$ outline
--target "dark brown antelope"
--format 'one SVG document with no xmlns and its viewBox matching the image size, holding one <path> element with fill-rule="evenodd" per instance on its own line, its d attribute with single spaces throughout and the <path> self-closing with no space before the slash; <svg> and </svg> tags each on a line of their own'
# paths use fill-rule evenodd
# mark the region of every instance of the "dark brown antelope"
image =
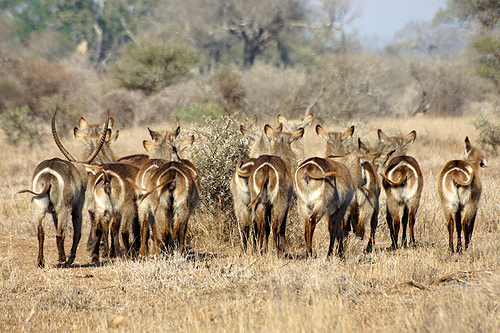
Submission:
<svg viewBox="0 0 500 333">
<path fill-rule="evenodd" d="M 50 213 L 56 228 L 56 240 L 58 251 L 58 261 L 60 266 L 69 266 L 74 262 L 79 241 L 81 237 L 82 217 L 82 210 L 84 205 L 87 180 L 88 179 L 84 164 L 90 164 L 96 157 L 105 141 L 109 119 L 109 110 L 99 141 L 94 150 L 83 163 L 78 161 L 64 148 L 58 137 L 55 123 L 55 119 L 58 108 L 56 107 L 52 119 L 52 131 L 53 137 L 58 147 L 68 161 L 57 158 L 43 161 L 35 168 L 32 183 L 32 190 L 22 190 L 17 193 L 30 193 L 34 196 L 32 200 L 35 218 L 38 223 L 38 239 L 39 243 L 38 260 L 38 266 L 42 268 L 45 264 L 43 251 L 44 241 L 43 219 L 47 213 Z M 65 232 L 70 218 L 73 225 L 73 241 L 69 257 L 66 259 L 64 247 Z"/>
<path fill-rule="evenodd" d="M 346 139 L 351 138 L 354 132 L 354 125 L 343 132 L 328 132 L 319 125 L 316 125 L 316 134 L 327 141 L 325 154 L 328 160 L 332 160 L 344 164 L 349 171 L 351 178 L 354 183 L 354 193 L 342 223 L 342 229 L 344 233 L 344 240 L 348 235 L 349 231 L 353 230 L 356 235 L 362 239 L 364 238 L 365 228 L 365 223 L 369 218 L 371 222 L 371 232 L 366 251 L 368 252 L 372 251 L 378 218 L 378 196 L 380 192 L 380 187 L 373 168 L 369 161 L 375 158 L 375 154 L 367 152 L 355 152 L 349 153 L 345 146 L 346 144 Z"/>
<path fill-rule="evenodd" d="M 248 182 L 251 170 L 257 157 L 270 152 L 270 139 L 264 134 L 263 130 L 252 130 L 240 125 L 240 130 L 243 135 L 251 137 L 254 141 L 250 149 L 250 158 L 239 161 L 236 166 L 231 179 L 230 188 L 232 194 L 235 214 L 238 223 L 242 245 L 243 252 L 246 251 L 250 234 L 253 234 L 253 239 L 254 251 L 256 244 L 256 227 L 254 224 L 251 231 L 251 212 L 248 206 L 250 202 L 250 192 Z"/>
<path fill-rule="evenodd" d="M 268 239 L 272 229 L 278 256 L 283 255 L 283 244 L 285 233 L 287 216 L 290 202 L 293 192 L 293 181 L 291 176 L 290 165 L 292 165 L 294 157 L 290 144 L 303 137 L 304 132 L 303 128 L 298 129 L 292 133 L 283 132 L 281 126 L 276 131 L 269 125 L 265 125 L 264 130 L 265 134 L 272 140 L 271 151 L 271 155 L 262 155 L 255 160 L 254 164 L 249 173 L 249 182 L 250 202 L 248 206 L 251 212 L 252 221 L 256 225 L 259 250 L 263 253 L 267 252 Z"/>
<path fill-rule="evenodd" d="M 378 177 L 378 168 L 374 161 L 363 161 L 361 164 L 361 168 L 366 183 L 363 187 L 370 192 L 360 191 L 356 191 L 359 211 L 358 223 L 353 230 L 359 238 L 363 238 L 368 221 L 370 221 L 370 237 L 366 248 L 366 252 L 370 253 L 375 245 L 375 236 L 378 223 L 378 219 L 380 207 L 379 201 L 381 189 L 380 183 Z M 370 157 L 375 153 L 377 158 L 379 154 L 371 150 L 358 137 L 358 151 L 366 157 Z"/>
<path fill-rule="evenodd" d="M 457 234 L 457 242 L 456 251 L 460 252 L 462 248 L 461 234 L 463 229 L 466 250 L 469 246 L 471 239 L 482 190 L 482 186 L 479 176 L 479 168 L 488 166 L 483 154 L 479 149 L 472 147 L 468 137 L 465 137 L 465 156 L 463 160 L 454 160 L 447 162 L 439 174 L 437 184 L 438 194 L 442 205 L 449 234 L 449 248 L 452 253 L 454 252 L 453 241 L 453 230 L 455 225 Z"/>
<path fill-rule="evenodd" d="M 344 164 L 330 159 L 325 159 L 317 157 L 313 157 L 306 160 L 299 165 L 294 175 L 294 182 L 300 216 L 303 220 L 305 225 L 305 232 L 306 254 L 312 256 L 312 241 L 315 228 L 318 222 L 325 216 L 328 220 L 328 228 L 330 236 L 330 242 L 327 255 L 327 259 L 333 252 L 336 239 L 338 243 L 338 255 L 343 257 L 343 240 L 342 221 L 354 195 L 355 186 L 348 169 Z"/>
<path fill-rule="evenodd" d="M 193 212 L 198 201 L 198 185 L 192 169 L 182 162 L 174 161 L 153 164 L 161 160 L 152 160 L 151 164 L 146 163 L 139 172 L 135 183 L 141 194 L 138 205 L 139 219 L 141 226 L 141 243 L 139 253 L 142 257 L 146 255 L 146 247 L 147 235 L 149 228 L 147 223 L 151 223 L 153 239 L 156 245 L 157 251 L 162 250 L 169 253 L 176 249 L 183 255 L 185 248 L 185 238 L 189 217 Z"/>
<path fill-rule="evenodd" d="M 117 235 L 121 235 L 122 243 L 124 247 L 126 257 L 135 256 L 139 248 L 140 229 L 137 214 L 136 192 L 132 185 L 126 179 L 135 179 L 139 171 L 139 169 L 131 165 L 117 164 L 106 164 L 93 166 L 88 165 L 86 169 L 94 175 L 92 185 L 86 190 L 92 194 L 94 214 L 95 221 L 92 225 L 92 233 L 95 239 L 92 250 L 92 262 L 99 262 L 99 252 L 101 237 L 104 241 L 104 256 L 108 256 L 112 258 L 116 257 L 118 242 Z M 108 254 L 108 231 L 110 231 L 111 239 L 110 249 Z M 130 237 L 132 234 L 132 246 L 130 243 Z"/>
<path fill-rule="evenodd" d="M 136 178 L 127 180 L 139 191 L 138 211 L 141 233 L 141 243 L 139 252 L 141 256 L 146 255 L 146 248 L 149 228 L 148 223 L 152 226 L 153 239 L 158 248 L 171 252 L 176 248 L 183 254 L 185 243 L 185 234 L 189 217 L 192 213 L 197 203 L 199 190 L 198 185 L 198 170 L 189 160 L 181 159 L 177 154 L 193 143 L 194 135 L 183 141 L 175 140 L 180 131 L 180 127 L 175 130 L 160 132 L 150 131 L 153 142 L 144 141 L 143 145 L 149 153 L 148 160 L 142 164 Z"/>
<path fill-rule="evenodd" d="M 392 242 L 391 249 L 398 249 L 398 237 L 401 222 L 403 227 L 402 234 L 402 245 L 406 247 L 407 245 L 406 233 L 408 224 L 410 229 L 410 244 L 415 245 L 414 229 L 416 218 L 423 186 L 423 178 L 421 170 L 417 161 L 412 156 L 402 155 L 406 152 L 408 145 L 414 141 L 416 137 L 416 132 L 412 131 L 405 137 L 388 137 L 379 128 L 378 133 L 380 140 L 389 145 L 393 152 L 383 165 L 380 174 L 382 178 L 382 185 L 386 193 L 387 211 L 387 221 L 389 228 Z"/>
</svg>

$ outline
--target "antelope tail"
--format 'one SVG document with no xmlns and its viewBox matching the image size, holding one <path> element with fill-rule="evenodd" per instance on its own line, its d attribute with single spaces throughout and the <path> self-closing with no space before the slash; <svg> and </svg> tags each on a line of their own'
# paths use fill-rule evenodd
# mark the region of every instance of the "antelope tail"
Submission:
<svg viewBox="0 0 500 333">
<path fill-rule="evenodd" d="M 452 178 L 455 184 L 459 186 L 469 186 L 474 178 L 474 175 L 472 174 L 466 174 L 463 170 L 457 169 L 453 169 L 455 170 L 450 170 L 452 171 L 459 172 L 463 174 L 466 178 L 466 180 L 463 180 L 462 177 L 457 176 L 456 173 L 452 174 Z"/>
<path fill-rule="evenodd" d="M 269 182 L 269 175 L 267 172 L 265 181 L 262 183 L 262 187 L 260 188 L 258 193 L 254 199 L 248 204 L 248 209 L 252 209 L 254 205 L 255 205 L 262 195 L 265 188 Z"/>
<path fill-rule="evenodd" d="M 401 177 L 396 181 L 392 181 L 394 180 L 389 179 L 385 173 L 381 173 L 381 177 L 386 181 L 392 186 L 400 186 L 406 181 L 407 177 L 406 175 L 402 177 Z"/>
<path fill-rule="evenodd" d="M 45 195 L 50 191 L 51 185 L 50 183 L 46 183 L 44 187 L 41 192 L 37 193 L 31 190 L 27 190 L 27 189 L 16 192 L 16 194 L 29 193 L 33 195 L 34 196 L 40 197 Z"/>
<path fill-rule="evenodd" d="M 136 184 L 136 182 L 132 179 L 128 177 L 126 179 L 128 183 L 130 183 L 135 190 L 140 192 L 144 192 L 145 189 Z"/>
<path fill-rule="evenodd" d="M 176 186 L 176 183 L 175 174 L 170 173 L 167 177 L 162 183 L 156 186 L 151 190 L 145 193 L 140 200 L 140 203 L 142 203 L 144 199 L 154 192 L 157 189 L 163 187 L 167 185 L 170 185 L 168 189 L 169 191 L 173 191 L 174 190 Z"/>
<path fill-rule="evenodd" d="M 337 178 L 341 175 L 338 172 L 334 171 L 330 171 L 325 173 L 319 174 L 314 174 L 307 170 L 305 172 L 309 178 L 316 180 L 320 180 L 333 177 Z"/>
</svg>

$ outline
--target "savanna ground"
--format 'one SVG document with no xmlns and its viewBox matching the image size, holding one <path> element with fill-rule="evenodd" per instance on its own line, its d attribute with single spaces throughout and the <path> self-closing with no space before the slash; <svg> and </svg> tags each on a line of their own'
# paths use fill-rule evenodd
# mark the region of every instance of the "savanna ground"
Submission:
<svg viewBox="0 0 500 333">
<path fill-rule="evenodd" d="M 54 269 L 57 258 L 53 225 L 49 220 L 45 221 L 45 251 L 47 268 L 41 269 L 36 266 L 38 243 L 28 195 L 15 195 L 16 191 L 29 187 L 33 169 L 40 160 L 60 155 L 50 137 L 41 148 L 10 147 L 0 138 L 3 149 L 0 170 L 0 331 L 108 331 L 314 331 L 500 331 L 500 305 L 499 182 L 498 156 L 488 156 L 488 168 L 482 170 L 483 194 L 470 249 L 462 254 L 449 254 L 448 237 L 437 196 L 435 183 L 439 170 L 446 161 L 463 157 L 463 140 L 468 134 L 474 144 L 478 139 L 470 118 L 411 118 L 395 120 L 378 120 L 356 125 L 356 133 L 371 144 L 375 143 L 377 127 L 389 133 L 399 130 L 403 135 L 416 128 L 418 138 L 409 151 L 419 161 L 424 174 L 424 188 L 416 225 L 417 247 L 392 251 L 384 250 L 391 244 L 385 218 L 385 193 L 381 194 L 381 210 L 374 254 L 363 254 L 367 239 L 361 241 L 350 235 L 345 260 L 325 260 L 328 243 L 325 220 L 318 227 L 313 242 L 314 259 L 304 259 L 303 225 L 292 210 L 287 227 L 287 252 L 297 255 L 295 259 L 277 259 L 273 252 L 265 256 L 241 255 L 237 237 L 216 235 L 222 222 L 198 212 L 191 220 L 189 238 L 190 256 L 138 261 L 116 260 L 97 267 L 89 264 L 91 259 L 85 250 L 88 232 L 88 221 L 84 219 L 84 228 L 74 268 Z M 114 148 L 118 156 L 142 151 L 141 143 L 148 133 L 144 127 L 123 130 Z M 309 127 L 304 142 L 307 157 L 323 153 L 324 144 Z M 64 142 L 73 152 L 81 147 L 68 136 Z M 68 252 L 71 236 L 70 231 L 65 245 Z M 346 123 L 331 128 L 341 129 L 351 125 Z"/>
</svg>

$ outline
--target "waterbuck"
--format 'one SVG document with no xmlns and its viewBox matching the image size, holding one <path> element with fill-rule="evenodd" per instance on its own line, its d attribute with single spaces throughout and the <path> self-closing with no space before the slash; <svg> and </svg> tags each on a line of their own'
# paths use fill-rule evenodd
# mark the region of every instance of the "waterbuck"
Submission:
<svg viewBox="0 0 500 333">
<path fill-rule="evenodd" d="M 461 235 L 463 230 L 465 241 L 465 249 L 467 249 L 471 240 L 473 230 L 482 190 L 482 186 L 479 176 L 479 168 L 488 166 L 483 154 L 479 149 L 472 147 L 468 137 L 465 137 L 465 156 L 463 160 L 454 160 L 447 162 L 438 175 L 437 186 L 438 193 L 444 213 L 449 235 L 449 248 L 452 253 L 454 252 L 453 241 L 453 229 L 455 224 L 457 235 L 457 242 L 456 251 L 460 252 L 462 248 Z"/>
<path fill-rule="evenodd" d="M 290 169 L 294 158 L 292 150 L 290 146 L 292 142 L 301 139 L 304 133 L 304 129 L 300 128 L 292 133 L 282 132 L 282 124 L 275 131 L 270 125 L 266 124 L 264 128 L 264 132 L 272 141 L 270 155 L 263 155 L 257 158 L 249 173 L 249 182 L 250 202 L 248 206 L 251 212 L 251 219 L 256 226 L 258 243 L 260 252 L 264 254 L 267 250 L 268 240 L 272 228 L 272 230 L 278 256 L 283 254 L 283 243 L 285 235 L 286 221 L 290 202 L 292 198 L 293 190 L 293 182 Z"/>
<path fill-rule="evenodd" d="M 134 184 L 140 192 L 138 210 L 141 232 L 141 241 L 139 253 L 142 257 L 146 255 L 146 247 L 147 235 L 149 228 L 147 224 L 151 224 L 153 239 L 156 245 L 157 251 L 162 250 L 169 253 L 176 249 L 183 255 L 185 248 L 185 237 L 189 218 L 197 204 L 199 193 L 197 181 L 192 170 L 184 163 L 180 161 L 173 161 L 167 162 L 159 160 L 151 160 L 151 164 L 145 163 L 139 172 Z"/>
<path fill-rule="evenodd" d="M 243 135 L 251 137 L 254 141 L 250 149 L 249 158 L 238 161 L 231 179 L 230 188 L 232 194 L 235 214 L 238 223 L 243 253 L 246 251 L 250 233 L 252 233 L 254 249 L 256 245 L 256 227 L 254 224 L 251 232 L 251 226 L 250 209 L 248 206 L 250 202 L 250 193 L 248 181 L 251 169 L 254 165 L 256 158 L 262 155 L 270 153 L 270 140 L 262 130 L 252 130 L 240 125 L 240 130 Z"/>
<path fill-rule="evenodd" d="M 391 249 L 398 249 L 398 237 L 401 222 L 403 227 L 402 234 L 402 244 L 405 248 L 407 245 L 406 233 L 408 224 L 410 229 L 410 244 L 415 245 L 414 230 L 416 215 L 418 209 L 423 186 L 423 178 L 421 170 L 417 161 L 411 156 L 403 155 L 406 151 L 410 143 L 414 142 L 416 136 L 416 132 L 412 131 L 404 137 L 393 136 L 389 137 L 379 129 L 378 134 L 379 139 L 389 146 L 394 151 L 384 164 L 380 174 L 382 178 L 382 185 L 386 193 L 387 211 L 386 216 L 392 242 Z"/>
<path fill-rule="evenodd" d="M 146 247 L 148 238 L 149 226 L 150 224 L 153 232 L 153 239 L 158 248 L 170 252 L 174 249 L 184 252 L 185 235 L 189 217 L 197 204 L 199 192 L 198 183 L 198 170 L 189 160 L 181 159 L 177 154 L 193 143 L 194 135 L 184 140 L 175 140 L 180 131 L 179 126 L 176 130 L 159 132 L 150 131 L 153 142 L 144 141 L 143 145 L 149 153 L 148 159 L 141 166 L 135 179 L 126 179 L 138 190 L 138 211 L 141 234 L 141 243 L 139 253 L 142 256 L 146 255 Z"/>
<path fill-rule="evenodd" d="M 364 238 L 365 227 L 365 223 L 369 218 L 371 221 L 371 232 L 366 251 L 370 252 L 373 247 L 378 215 L 378 195 L 381 190 L 376 191 L 378 185 L 378 181 L 369 160 L 375 158 L 374 154 L 355 152 L 349 153 L 345 146 L 345 140 L 352 137 L 354 130 L 354 125 L 342 132 L 328 132 L 319 125 L 316 125 L 316 134 L 327 141 L 325 152 L 326 158 L 344 164 L 349 171 L 354 187 L 354 193 L 346 212 L 342 224 L 342 229 L 345 240 L 351 229 L 359 238 Z M 371 191 L 375 189 L 375 193 Z"/>
<path fill-rule="evenodd" d="M 94 215 L 95 220 L 92 224 L 91 232 L 95 239 L 92 250 L 92 261 L 96 263 L 99 261 L 99 248 L 101 237 L 104 241 L 104 256 L 116 257 L 118 242 L 117 235 L 121 235 L 122 242 L 127 256 L 134 256 L 138 253 L 140 232 L 137 214 L 136 192 L 132 185 L 127 181 L 127 177 L 134 180 L 140 170 L 132 165 L 113 163 L 115 164 L 88 165 L 86 169 L 94 175 L 92 184 L 87 190 L 92 195 Z M 110 231 L 111 239 L 110 249 L 108 254 L 108 231 Z M 132 235 L 132 246 L 130 243 L 130 235 Z"/>
<path fill-rule="evenodd" d="M 64 147 L 58 137 L 55 123 L 55 119 L 58 108 L 56 107 L 52 119 L 52 133 L 56 144 L 68 161 L 57 158 L 43 161 L 35 168 L 32 181 L 32 190 L 22 190 L 17 193 L 31 193 L 35 218 L 38 222 L 38 239 L 39 243 L 38 262 L 38 267 L 44 267 L 45 263 L 43 251 L 44 240 L 43 219 L 47 212 L 51 214 L 56 230 L 56 240 L 58 251 L 58 260 L 59 266 L 69 266 L 74 262 L 79 241 L 81 237 L 82 217 L 82 211 L 85 199 L 87 180 L 87 173 L 84 165 L 92 163 L 105 141 L 109 119 L 109 110 L 99 141 L 94 150 L 86 160 L 82 162 L 76 161 Z M 65 232 L 70 217 L 73 225 L 73 241 L 69 257 L 66 259 L 64 247 Z"/>
<path fill-rule="evenodd" d="M 338 252 L 339 256 L 343 256 L 343 240 L 342 221 L 354 195 L 355 187 L 348 168 L 342 163 L 329 159 L 314 157 L 306 160 L 300 164 L 294 174 L 294 182 L 300 216 L 303 220 L 305 225 L 305 232 L 306 254 L 312 256 L 312 241 L 315 228 L 318 222 L 325 216 L 328 218 L 328 228 L 330 236 L 330 242 L 327 255 L 327 259 L 333 252 L 335 241 L 338 240 Z"/>
</svg>

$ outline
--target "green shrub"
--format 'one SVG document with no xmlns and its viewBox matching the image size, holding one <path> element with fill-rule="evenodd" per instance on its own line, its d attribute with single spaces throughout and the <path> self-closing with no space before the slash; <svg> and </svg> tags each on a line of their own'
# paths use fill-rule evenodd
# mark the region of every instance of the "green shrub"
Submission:
<svg viewBox="0 0 500 333">
<path fill-rule="evenodd" d="M 189 106 L 181 108 L 176 114 L 177 121 L 184 123 L 195 123 L 206 118 L 213 120 L 223 117 L 224 113 L 219 105 L 211 104 L 202 104 L 194 103 Z"/>
<path fill-rule="evenodd" d="M 16 145 L 22 143 L 30 145 L 41 142 L 42 136 L 39 128 L 35 126 L 33 120 L 29 115 L 30 111 L 26 105 L 22 107 L 7 109 L 0 114 L 0 125 L 6 135 L 8 143 Z"/>
<path fill-rule="evenodd" d="M 150 39 L 136 42 L 126 47 L 122 55 L 112 68 L 111 72 L 114 78 L 119 82 L 120 86 L 129 89 L 138 89 L 150 94 L 177 82 L 181 79 L 189 74 L 192 69 L 196 66 L 200 59 L 199 54 L 193 49 L 185 45 L 173 42 L 163 42 L 158 40 Z"/>
<path fill-rule="evenodd" d="M 496 154 L 498 146 L 500 145 L 500 125 L 492 124 L 487 118 L 483 116 L 475 120 L 474 123 L 475 128 L 479 131 L 479 142 L 483 148 L 488 148 L 488 146 L 491 148 L 492 152 Z"/>
</svg>

